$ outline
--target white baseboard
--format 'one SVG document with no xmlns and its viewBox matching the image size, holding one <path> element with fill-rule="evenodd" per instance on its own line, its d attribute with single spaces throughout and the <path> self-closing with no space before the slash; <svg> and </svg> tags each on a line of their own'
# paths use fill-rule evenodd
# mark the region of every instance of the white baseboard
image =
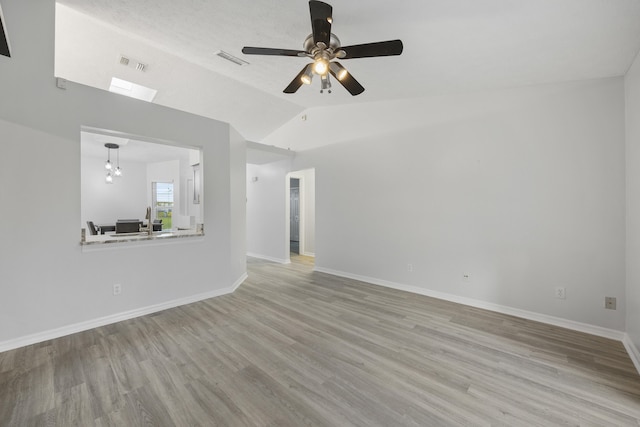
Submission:
<svg viewBox="0 0 640 427">
<path fill-rule="evenodd" d="M 278 263 L 281 264 L 289 264 L 291 263 L 290 259 L 285 259 L 277 258 L 265 255 L 253 253 L 248 252 L 246 256 L 265 260 Z"/>
<path fill-rule="evenodd" d="M 312 257 L 315 257 L 315 253 L 309 252 L 303 252 L 301 255 Z"/>
<path fill-rule="evenodd" d="M 640 374 L 640 350 L 635 345 L 627 333 L 625 333 L 622 341 L 627 351 L 639 374 Z"/>
<path fill-rule="evenodd" d="M 248 276 L 245 271 L 232 285 L 228 287 L 187 297 L 161 303 L 111 315 L 41 332 L 10 340 L 0 342 L 0 352 L 6 351 L 80 332 L 134 318 L 180 306 L 231 293 L 233 293 Z"/>
<path fill-rule="evenodd" d="M 314 267 L 315 271 L 321 272 L 395 289 L 431 297 L 483 309 L 544 323 L 619 341 L 623 340 L 624 333 L 619 331 L 547 315 L 469 298 L 427 289 L 410 285 L 406 285 L 369 277 L 318 267 Z"/>
<path fill-rule="evenodd" d="M 248 278 L 248 273 L 246 272 L 244 272 L 232 285 L 230 288 L 232 290 L 229 292 L 225 292 L 227 293 L 231 293 L 235 292 L 240 285 Z"/>
</svg>

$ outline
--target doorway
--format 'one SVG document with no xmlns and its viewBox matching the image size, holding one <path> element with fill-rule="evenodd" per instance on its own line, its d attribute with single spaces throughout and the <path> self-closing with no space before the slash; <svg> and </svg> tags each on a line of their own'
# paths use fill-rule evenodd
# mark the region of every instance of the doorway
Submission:
<svg viewBox="0 0 640 427">
<path fill-rule="evenodd" d="M 295 258 L 297 262 L 303 262 L 313 264 L 315 256 L 315 169 L 308 169 L 291 172 L 286 176 L 286 193 L 286 214 L 287 234 L 285 242 L 289 255 L 289 259 Z"/>
<path fill-rule="evenodd" d="M 300 254 L 300 178 L 290 178 L 290 252 L 296 254 Z"/>
</svg>

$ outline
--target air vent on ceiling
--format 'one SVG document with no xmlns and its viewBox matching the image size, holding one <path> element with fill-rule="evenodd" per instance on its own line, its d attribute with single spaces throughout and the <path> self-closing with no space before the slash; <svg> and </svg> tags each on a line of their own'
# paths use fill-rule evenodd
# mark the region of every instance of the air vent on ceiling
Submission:
<svg viewBox="0 0 640 427">
<path fill-rule="evenodd" d="M 249 63 L 228 53 L 221 50 L 221 51 L 217 52 L 216 55 L 231 62 L 235 63 L 235 64 L 240 66 L 249 65 Z"/>
<path fill-rule="evenodd" d="M 141 62 L 135 59 L 127 57 L 123 55 L 121 55 L 119 59 L 119 63 L 124 66 L 134 68 L 138 71 L 145 72 L 147 67 L 147 64 Z"/>
</svg>

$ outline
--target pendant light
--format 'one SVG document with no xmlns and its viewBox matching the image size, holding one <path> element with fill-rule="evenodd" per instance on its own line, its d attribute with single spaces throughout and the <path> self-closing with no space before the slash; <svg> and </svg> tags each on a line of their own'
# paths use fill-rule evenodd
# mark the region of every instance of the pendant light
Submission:
<svg viewBox="0 0 640 427">
<path fill-rule="evenodd" d="M 105 178 L 105 183 L 109 184 L 113 184 L 113 176 L 112 174 L 113 166 L 110 160 L 110 152 L 112 149 L 119 150 L 119 146 L 118 144 L 110 143 L 106 143 L 104 144 L 108 151 L 108 156 L 107 160 L 105 164 L 105 169 L 107 170 L 107 174 Z M 118 157 L 117 166 L 114 172 L 115 176 L 121 176 L 122 173 L 119 167 L 119 151 L 118 152 Z"/>
</svg>

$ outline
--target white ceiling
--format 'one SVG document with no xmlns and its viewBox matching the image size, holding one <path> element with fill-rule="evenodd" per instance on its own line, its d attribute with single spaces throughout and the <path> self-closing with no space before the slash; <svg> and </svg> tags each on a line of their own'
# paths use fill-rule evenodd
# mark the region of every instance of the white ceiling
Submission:
<svg viewBox="0 0 640 427">
<path fill-rule="evenodd" d="M 400 0 L 393 2 L 374 0 L 363 2 L 333 0 L 333 31 L 345 45 L 401 38 L 405 49 L 401 56 L 346 60 L 342 62 L 367 90 L 362 95 L 352 97 L 334 81 L 333 94 L 320 94 L 318 80 L 290 96 L 281 92 L 308 61 L 304 58 L 242 55 L 241 49 L 244 45 L 298 49 L 310 31 L 308 2 L 298 0 L 58 0 L 64 7 L 58 7 L 56 34 L 56 75 L 105 89 L 113 75 L 159 90 L 156 103 L 230 122 L 246 139 L 260 142 L 281 127 L 313 108 L 429 97 L 443 94 L 487 90 L 543 83 L 579 80 L 624 75 L 640 48 L 640 0 Z M 146 72 L 141 73 L 117 63 L 120 53 L 149 64 Z M 240 67 L 215 56 L 220 49 L 251 62 L 248 66 Z M 295 144 L 288 140 L 280 146 L 295 148 Z"/>
<path fill-rule="evenodd" d="M 111 150 L 110 157 L 114 164 L 118 155 L 120 160 L 124 162 L 133 162 L 152 163 L 177 160 L 189 161 L 189 153 L 190 149 L 166 144 L 154 143 L 130 139 L 104 134 L 81 131 L 81 154 L 83 158 L 100 158 L 106 161 L 108 156 L 108 150 L 105 146 L 106 142 L 119 145 L 118 152 Z"/>
</svg>

